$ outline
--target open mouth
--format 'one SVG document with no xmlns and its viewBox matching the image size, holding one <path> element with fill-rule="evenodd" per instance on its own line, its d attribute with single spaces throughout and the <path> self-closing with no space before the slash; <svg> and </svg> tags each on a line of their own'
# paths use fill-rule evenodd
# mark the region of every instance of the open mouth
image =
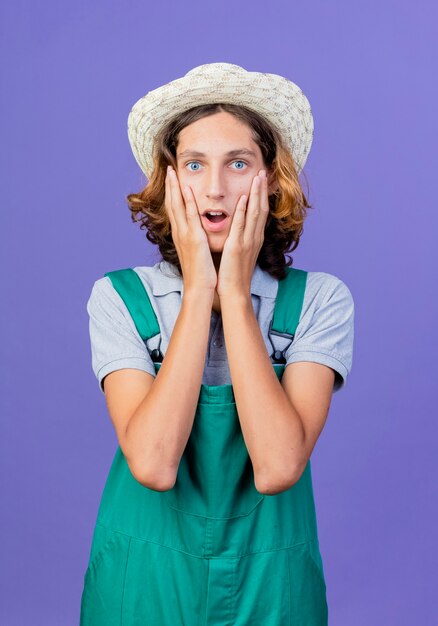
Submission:
<svg viewBox="0 0 438 626">
<path fill-rule="evenodd" d="M 216 212 L 208 212 L 202 215 L 202 221 L 204 225 L 206 230 L 214 233 L 222 230 L 226 228 L 230 217 L 226 214 L 221 212 Z"/>
<path fill-rule="evenodd" d="M 210 222 L 214 223 L 218 223 L 223 221 L 227 217 L 225 213 L 217 212 L 209 212 L 205 214 L 205 216 Z"/>
</svg>

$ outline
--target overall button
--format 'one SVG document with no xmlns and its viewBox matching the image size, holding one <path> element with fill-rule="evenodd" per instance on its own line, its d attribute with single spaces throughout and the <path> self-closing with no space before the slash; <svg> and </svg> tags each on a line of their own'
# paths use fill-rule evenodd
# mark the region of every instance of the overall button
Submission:
<svg viewBox="0 0 438 626">
<path fill-rule="evenodd" d="M 217 347 L 222 347 L 222 343 L 220 341 L 216 340 L 213 343 L 214 346 Z"/>
</svg>

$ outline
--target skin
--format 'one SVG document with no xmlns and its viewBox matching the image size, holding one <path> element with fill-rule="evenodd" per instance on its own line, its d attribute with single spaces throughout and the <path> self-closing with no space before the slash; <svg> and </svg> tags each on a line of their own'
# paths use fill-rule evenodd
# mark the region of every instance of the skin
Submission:
<svg viewBox="0 0 438 626">
<path fill-rule="evenodd" d="M 252 141 L 249 128 L 230 114 L 223 112 L 195 121 L 181 132 L 177 155 L 177 171 L 166 175 L 165 206 L 171 223 L 172 235 L 183 272 L 184 288 L 181 310 L 174 327 L 164 359 L 155 378 L 146 372 L 128 368 L 112 372 L 105 377 L 105 392 L 109 411 L 120 445 L 135 478 L 146 487 L 158 490 L 171 489 L 175 482 L 180 461 L 192 429 L 205 364 L 212 307 L 221 312 L 226 347 L 236 404 L 243 435 L 253 467 L 255 486 L 262 494 L 273 495 L 292 487 L 301 477 L 328 416 L 335 374 L 333 368 L 314 362 L 298 362 L 287 365 L 280 382 L 274 372 L 252 304 L 250 286 L 257 257 L 262 245 L 268 210 L 268 194 L 275 182 L 264 177 L 261 170 L 266 169 L 258 146 Z M 206 233 L 199 215 L 207 208 L 224 208 L 233 215 L 229 227 L 221 233 Z M 249 167 L 236 167 L 238 157 L 225 157 L 226 151 L 244 147 L 254 150 L 255 158 L 242 157 Z M 206 156 L 182 159 L 178 154 L 188 149 L 203 152 Z M 200 165 L 188 167 L 189 160 Z"/>
<path fill-rule="evenodd" d="M 237 280 L 244 291 L 249 293 L 251 280 L 257 257 L 263 242 L 263 233 L 269 209 L 267 195 L 273 191 L 273 180 L 268 171 L 269 181 L 264 177 L 267 171 L 260 148 L 252 138 L 250 128 L 228 112 L 221 112 L 196 121 L 181 131 L 177 151 L 177 166 L 176 173 L 180 189 L 189 188 L 189 193 L 182 191 L 182 195 L 189 208 L 200 215 L 208 208 L 214 210 L 226 210 L 231 216 L 228 226 L 220 232 L 212 233 L 205 229 L 200 218 L 199 222 L 207 238 L 201 242 L 205 250 L 208 245 L 217 276 L 213 308 L 220 313 L 220 296 L 236 287 Z M 237 149 L 252 151 L 254 155 L 244 153 L 229 157 L 226 152 Z M 203 153 L 204 157 L 182 156 L 187 150 Z M 245 216 L 248 209 L 250 220 L 244 232 Z M 241 249 L 249 244 L 251 248 L 242 256 Z M 214 275 L 209 264 L 211 283 L 214 283 Z M 183 221 L 182 210 L 176 217 Z M 178 192 L 174 186 L 174 198 Z M 252 196 L 250 207 L 248 200 Z M 192 226 L 197 229 L 197 223 Z"/>
</svg>

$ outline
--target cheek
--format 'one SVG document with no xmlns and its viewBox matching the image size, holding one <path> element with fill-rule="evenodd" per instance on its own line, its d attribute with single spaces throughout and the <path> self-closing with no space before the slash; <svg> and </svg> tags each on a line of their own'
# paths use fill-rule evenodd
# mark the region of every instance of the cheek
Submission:
<svg viewBox="0 0 438 626">
<path fill-rule="evenodd" d="M 183 186 L 188 185 L 192 190 L 196 198 L 197 190 L 197 184 L 193 177 L 191 177 L 184 171 L 179 171 L 181 172 L 177 172 L 179 183 L 182 190 Z"/>
<path fill-rule="evenodd" d="M 239 194 L 244 194 L 248 195 L 250 192 L 253 179 L 256 174 L 256 172 L 251 172 L 242 177 L 238 182 L 238 188 L 237 190 Z"/>
<path fill-rule="evenodd" d="M 246 195 L 249 199 L 250 194 L 252 179 L 250 180 L 240 181 L 240 184 L 236 186 L 234 190 L 233 191 L 233 195 L 235 200 L 235 204 L 239 201 L 242 195 Z"/>
</svg>

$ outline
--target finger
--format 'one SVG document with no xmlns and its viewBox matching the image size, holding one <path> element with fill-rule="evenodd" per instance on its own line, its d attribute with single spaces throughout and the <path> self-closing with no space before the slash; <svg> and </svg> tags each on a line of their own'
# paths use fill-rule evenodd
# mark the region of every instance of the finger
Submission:
<svg viewBox="0 0 438 626">
<path fill-rule="evenodd" d="M 184 185 L 182 192 L 186 208 L 187 222 L 203 230 L 199 213 L 196 201 L 193 193 L 189 185 Z"/>
<path fill-rule="evenodd" d="M 169 170 L 168 170 L 166 175 L 165 182 L 165 209 L 170 221 L 172 231 L 176 231 L 176 224 L 172 208 L 172 202 L 170 185 Z"/>
<path fill-rule="evenodd" d="M 260 178 L 259 195 L 259 201 L 260 211 L 254 234 L 254 237 L 259 241 L 264 239 L 264 234 L 266 223 L 270 208 L 269 203 L 268 189 L 267 178 L 266 174 Z"/>
<path fill-rule="evenodd" d="M 246 213 L 246 218 L 244 234 L 244 238 L 245 242 L 253 242 L 256 235 L 258 222 L 260 218 L 261 209 L 260 206 L 260 177 L 256 175 L 253 180 L 250 191 L 248 206 Z"/>
<path fill-rule="evenodd" d="M 239 199 L 233 217 L 230 228 L 229 238 L 240 240 L 243 236 L 244 231 L 245 227 L 245 221 L 246 217 L 247 205 L 248 196 L 242 195 Z"/>
<path fill-rule="evenodd" d="M 172 209 L 178 230 L 183 233 L 187 227 L 186 210 L 180 187 L 178 178 L 175 170 L 171 169 L 169 173 L 170 187 L 171 193 Z"/>
</svg>

